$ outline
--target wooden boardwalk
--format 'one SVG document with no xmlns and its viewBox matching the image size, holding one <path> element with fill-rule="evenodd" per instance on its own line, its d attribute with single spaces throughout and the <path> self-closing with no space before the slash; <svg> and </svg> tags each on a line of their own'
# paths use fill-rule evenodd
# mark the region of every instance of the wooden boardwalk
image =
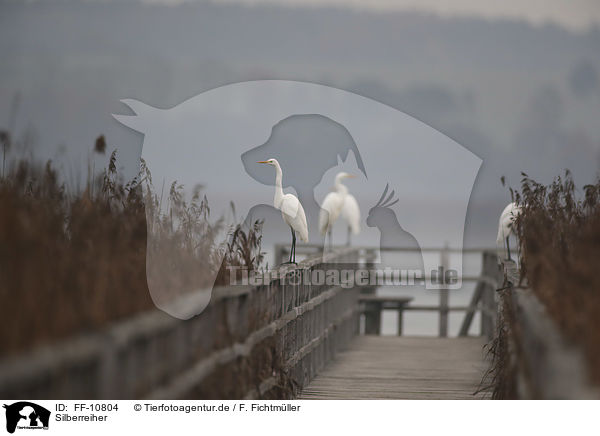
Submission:
<svg viewBox="0 0 600 436">
<path fill-rule="evenodd" d="M 472 395 L 478 388 L 483 375 L 488 366 L 484 359 L 485 352 L 482 347 L 485 341 L 481 338 L 448 338 L 377 336 L 357 336 L 348 349 L 339 353 L 336 359 L 325 368 L 301 393 L 300 399 L 481 399 L 488 398 L 489 394 Z"/>
</svg>

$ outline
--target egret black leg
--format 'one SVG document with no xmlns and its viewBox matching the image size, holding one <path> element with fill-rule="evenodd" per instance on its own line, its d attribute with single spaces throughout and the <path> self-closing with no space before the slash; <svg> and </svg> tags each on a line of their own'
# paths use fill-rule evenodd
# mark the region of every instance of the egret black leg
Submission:
<svg viewBox="0 0 600 436">
<path fill-rule="evenodd" d="M 351 229 L 352 228 L 348 227 L 347 237 L 347 241 L 346 245 L 349 246 L 351 245 Z"/>
<path fill-rule="evenodd" d="M 509 236 L 507 236 L 506 239 L 507 248 L 508 260 L 512 260 L 511 257 L 509 241 Z"/>
<path fill-rule="evenodd" d="M 296 243 L 296 239 L 295 232 L 292 228 L 292 247 L 293 257 L 293 261 L 290 262 L 296 263 L 295 257 Z"/>
<path fill-rule="evenodd" d="M 332 229 L 329 229 L 329 248 L 331 252 L 332 249 L 332 245 L 333 247 L 332 240 Z"/>
<path fill-rule="evenodd" d="M 291 245 L 289 261 L 288 263 L 292 263 L 293 254 L 294 248 L 294 230 L 290 227 L 291 232 L 292 236 L 292 245 Z"/>
<path fill-rule="evenodd" d="M 292 235 L 292 242 L 291 246 L 290 253 L 289 261 L 287 262 L 282 263 L 281 265 L 290 264 L 295 264 L 295 252 L 296 238 L 294 229 L 290 228 Z"/>
</svg>

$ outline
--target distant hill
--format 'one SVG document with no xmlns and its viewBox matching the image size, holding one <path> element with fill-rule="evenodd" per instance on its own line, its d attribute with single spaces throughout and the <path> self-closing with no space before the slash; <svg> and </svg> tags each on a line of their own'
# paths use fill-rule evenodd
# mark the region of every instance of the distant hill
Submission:
<svg viewBox="0 0 600 436">
<path fill-rule="evenodd" d="M 267 6 L 248 7 L 207 3 L 167 6 L 111 1 L 50 0 L 42 2 L 0 2 L 0 126 L 8 124 L 14 94 L 20 92 L 20 104 L 15 123 L 19 132 L 35 127 L 39 158 L 57 158 L 57 147 L 63 143 L 66 156 L 61 157 L 73 179 L 81 178 L 89 151 L 100 132 L 106 135 L 109 148 L 118 146 L 120 159 L 129 175 L 134 174 L 142 138 L 113 121 L 109 114 L 124 111 L 119 100 L 130 96 L 157 107 L 171 107 L 202 91 L 231 82 L 256 79 L 279 78 L 312 81 L 339 87 L 371 97 L 404 111 L 441 130 L 485 159 L 471 204 L 490 216 L 482 228 L 491 228 L 491 212 L 508 198 L 498 179 L 504 173 L 514 185 L 521 170 L 547 181 L 567 166 L 573 170 L 578 183 L 590 181 L 600 166 L 600 91 L 596 78 L 600 67 L 600 29 L 575 34 L 556 26 L 534 27 L 524 22 L 471 19 L 447 19 L 415 13 L 361 13 L 337 8 L 296 9 Z"/>
</svg>

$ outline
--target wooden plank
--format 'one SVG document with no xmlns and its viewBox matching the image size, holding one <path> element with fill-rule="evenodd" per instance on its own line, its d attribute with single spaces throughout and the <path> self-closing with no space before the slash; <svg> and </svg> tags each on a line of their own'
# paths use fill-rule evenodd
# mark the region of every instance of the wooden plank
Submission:
<svg viewBox="0 0 600 436">
<path fill-rule="evenodd" d="M 497 251 L 495 247 L 465 247 L 461 248 L 451 247 L 418 247 L 382 246 L 353 246 L 352 248 L 361 250 L 379 252 L 388 252 L 392 251 L 407 252 L 425 252 L 430 253 L 435 252 L 439 252 L 444 249 L 449 253 L 477 254 L 487 251 L 493 252 Z M 320 244 L 302 244 L 298 243 L 296 247 L 296 254 L 313 254 L 324 247 Z M 277 244 L 276 247 L 289 255 L 290 244 Z M 335 250 L 340 246 L 334 246 Z M 516 254 L 515 250 L 510 252 Z"/>
<path fill-rule="evenodd" d="M 480 280 L 485 280 L 486 278 L 481 276 L 475 275 L 464 275 L 459 277 L 462 282 L 476 282 Z M 437 280 L 438 278 L 437 276 L 433 276 L 430 274 L 426 274 L 419 278 L 420 279 L 415 279 L 415 285 L 419 285 L 419 284 L 423 285 L 425 281 Z M 386 279 L 386 275 L 384 271 L 377 270 L 377 264 L 372 264 L 373 272 L 379 282 L 381 282 Z"/>
<path fill-rule="evenodd" d="M 439 311 L 441 310 L 440 306 L 420 305 L 409 305 L 405 307 L 404 306 L 403 310 L 408 311 Z M 449 311 L 466 311 L 470 309 L 470 306 L 450 306 L 446 308 Z"/>
<path fill-rule="evenodd" d="M 506 279 L 508 283 L 510 283 L 516 287 L 519 283 L 519 279 L 520 273 L 516 263 L 512 260 L 504 260 L 503 263 L 504 274 Z"/>
<path fill-rule="evenodd" d="M 481 335 L 491 340 L 495 334 L 496 326 L 497 306 L 495 300 L 495 290 L 486 286 L 482 295 L 481 302 Z"/>
<path fill-rule="evenodd" d="M 377 301 L 369 302 L 365 304 L 364 312 L 365 318 L 365 335 L 379 335 L 381 327 L 381 319 L 382 303 Z"/>
<path fill-rule="evenodd" d="M 600 399 L 600 389 L 593 386 L 590 380 L 585 357 L 580 349 L 564 337 L 555 323 L 549 316 L 544 306 L 530 289 L 514 288 L 512 292 L 512 310 L 515 320 L 511 330 L 513 342 L 519 363 L 518 370 L 521 376 L 519 380 L 519 397 L 525 399 Z"/>
<path fill-rule="evenodd" d="M 479 282 L 476 287 L 473 294 L 471 301 L 469 305 L 469 309 L 465 315 L 465 317 L 459 331 L 459 336 L 463 337 L 467 336 L 473 319 L 478 307 L 478 304 L 484 291 L 486 284 L 483 282 Z"/>
<path fill-rule="evenodd" d="M 369 294 L 367 295 L 360 295 L 359 301 L 364 302 L 389 302 L 405 304 L 413 300 L 413 297 L 402 297 L 384 296 Z"/>
<path fill-rule="evenodd" d="M 398 311 L 397 328 L 397 334 L 398 336 L 402 336 L 403 332 L 403 310 L 401 307 Z"/>
<path fill-rule="evenodd" d="M 489 398 L 488 394 L 481 393 L 474 395 L 488 365 L 484 360 L 483 340 L 479 338 L 435 338 L 429 337 L 359 336 L 353 340 L 349 349 L 338 354 L 337 358 L 322 371 L 300 394 L 300 399 L 480 399 Z"/>
<path fill-rule="evenodd" d="M 444 286 L 443 288 L 439 290 L 439 304 L 440 308 L 439 315 L 439 337 L 448 337 L 448 315 L 449 297 L 448 288 Z M 440 253 L 440 264 L 444 273 L 448 268 L 448 254 L 447 247 L 446 245 Z M 444 277 L 440 277 L 440 279 L 445 281 Z"/>
</svg>

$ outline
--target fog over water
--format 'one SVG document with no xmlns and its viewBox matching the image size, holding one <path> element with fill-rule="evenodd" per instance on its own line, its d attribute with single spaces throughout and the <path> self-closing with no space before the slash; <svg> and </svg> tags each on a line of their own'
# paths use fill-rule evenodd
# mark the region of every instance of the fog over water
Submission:
<svg viewBox="0 0 600 436">
<path fill-rule="evenodd" d="M 11 150 L 11 157 L 32 156 L 41 161 L 52 159 L 69 185 L 82 187 L 89 167 L 101 169 L 113 149 L 118 149 L 118 164 L 127 180 L 137 173 L 144 137 L 114 120 L 111 115 L 130 113 L 120 100 L 129 97 L 158 108 L 171 108 L 202 92 L 231 83 L 251 80 L 280 79 L 313 82 L 363 95 L 402 111 L 448 136 L 482 159 L 467 211 L 464 240 L 466 247 L 494 246 L 498 216 L 511 197 L 499 179 L 504 175 L 511 186 L 518 187 L 522 172 L 546 183 L 569 167 L 579 187 L 597 177 L 600 164 L 600 51 L 599 6 L 593 1 L 565 9 L 536 16 L 537 7 L 502 7 L 486 9 L 464 0 L 443 11 L 431 2 L 377 2 L 368 10 L 349 1 L 312 2 L 312 7 L 295 7 L 294 2 L 162 2 L 52 0 L 41 2 L 0 1 L 0 128 L 9 130 L 27 146 Z M 402 203 L 409 197 L 423 215 L 422 224 L 435 240 L 443 240 L 446 230 L 427 221 L 444 204 L 452 211 L 454 199 L 436 192 L 423 191 L 416 185 L 395 187 Z M 353 152 L 326 171 L 314 190 L 314 202 L 320 202 L 330 189 L 337 171 L 361 172 Z M 436 314 L 406 314 L 405 334 L 437 334 Z M 366 189 L 366 177 L 346 183 L 356 195 L 365 217 L 385 187 Z M 264 246 L 272 263 L 272 245 L 289 240 L 289 232 L 284 226 L 265 226 Z M 384 289 L 380 292 L 412 295 L 416 304 L 436 304 L 437 291 Z M 246 193 L 224 179 L 215 195 L 242 203 Z M 375 170 L 381 174 L 408 171 L 400 157 L 383 163 Z M 466 305 L 473 287 L 468 283 L 463 290 L 452 292 L 449 304 Z M 108 154 L 100 156 L 91 153 L 95 138 L 102 133 L 107 137 Z M 479 273 L 478 256 L 465 256 L 465 275 Z M 372 244 L 375 229 L 367 229 L 353 241 L 357 244 Z M 358 144 L 360 153 L 387 153 L 375 144 Z M 450 334 L 455 334 L 462 314 L 450 313 Z M 392 316 L 384 318 L 384 333 L 390 333 L 396 325 Z M 345 230 L 340 225 L 333 236 L 338 243 L 345 243 Z M 200 159 L 221 161 L 218 148 Z M 271 193 L 266 192 L 263 204 L 271 204 Z M 409 136 L 401 146 L 413 145 Z"/>
</svg>

